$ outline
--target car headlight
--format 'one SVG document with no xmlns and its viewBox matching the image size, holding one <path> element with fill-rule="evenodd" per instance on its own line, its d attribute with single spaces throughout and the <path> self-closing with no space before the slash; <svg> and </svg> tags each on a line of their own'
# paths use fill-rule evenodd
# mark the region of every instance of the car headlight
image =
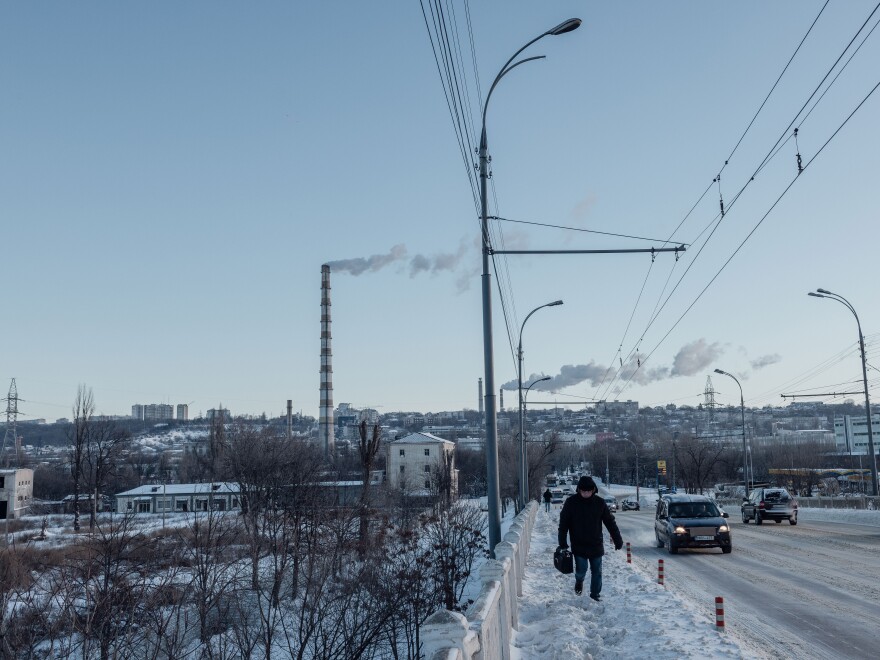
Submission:
<svg viewBox="0 0 880 660">
<path fill-rule="evenodd" d="M 674 533 L 679 534 L 684 534 L 687 532 L 686 531 L 685 527 L 679 525 L 674 528 Z"/>
<path fill-rule="evenodd" d="M 721 525 L 720 527 L 719 525 L 718 531 L 723 533 L 724 532 L 729 532 L 729 526 L 727 525 Z"/>
</svg>

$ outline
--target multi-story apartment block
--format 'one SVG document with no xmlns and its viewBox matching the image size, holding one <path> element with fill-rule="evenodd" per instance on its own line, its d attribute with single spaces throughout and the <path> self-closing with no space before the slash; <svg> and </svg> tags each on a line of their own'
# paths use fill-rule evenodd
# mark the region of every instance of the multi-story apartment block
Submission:
<svg viewBox="0 0 880 660">
<path fill-rule="evenodd" d="M 136 404 L 131 407 L 131 417 L 136 420 L 144 420 L 144 406 L 141 404 Z"/>
<path fill-rule="evenodd" d="M 189 417 L 188 416 L 188 404 L 177 404 L 177 421 L 188 421 Z"/>
<path fill-rule="evenodd" d="M 143 418 L 145 422 L 156 422 L 172 420 L 173 418 L 173 407 L 169 404 L 149 404 L 144 406 L 144 416 Z"/>
<path fill-rule="evenodd" d="M 428 433 L 412 433 L 402 438 L 389 442 L 387 446 L 386 480 L 391 487 L 425 495 L 433 493 L 441 484 L 443 473 L 446 469 L 450 469 L 451 489 L 453 496 L 457 494 L 458 471 L 455 467 L 454 443 Z"/>
</svg>

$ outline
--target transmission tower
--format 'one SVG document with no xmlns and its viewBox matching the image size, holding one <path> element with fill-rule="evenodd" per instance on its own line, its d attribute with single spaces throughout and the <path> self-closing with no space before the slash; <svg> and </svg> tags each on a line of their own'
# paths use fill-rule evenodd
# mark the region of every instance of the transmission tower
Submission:
<svg viewBox="0 0 880 660">
<path fill-rule="evenodd" d="M 707 376 L 706 386 L 704 392 L 704 406 L 708 411 L 710 421 L 714 419 L 714 411 L 716 406 L 715 395 L 715 391 L 711 380 L 711 376 Z"/>
<path fill-rule="evenodd" d="M 12 378 L 9 390 L 7 397 L 1 400 L 7 402 L 6 417 L 6 426 L 2 446 L 0 449 L 0 456 L 4 455 L 6 450 L 8 439 L 12 439 L 12 447 L 16 460 L 16 465 L 18 461 L 17 418 L 19 413 L 17 402 L 22 401 L 18 396 L 15 378 Z M 6 461 L 6 467 L 9 467 L 9 459 L 7 456 Z"/>
</svg>

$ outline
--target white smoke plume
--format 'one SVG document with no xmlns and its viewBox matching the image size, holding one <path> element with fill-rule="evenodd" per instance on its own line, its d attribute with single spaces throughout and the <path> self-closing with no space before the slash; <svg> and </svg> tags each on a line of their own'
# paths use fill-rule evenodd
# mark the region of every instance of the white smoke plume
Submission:
<svg viewBox="0 0 880 660">
<path fill-rule="evenodd" d="M 769 354 L 755 359 L 750 362 L 751 366 L 755 371 L 763 368 L 780 362 L 782 358 L 779 354 Z"/>
<path fill-rule="evenodd" d="M 405 258 L 407 253 L 406 245 L 399 244 L 392 247 L 387 254 L 379 254 L 364 258 L 364 257 L 327 262 L 331 272 L 345 272 L 355 276 L 361 275 L 366 272 L 375 272 L 394 262 L 398 261 Z"/>
<path fill-rule="evenodd" d="M 479 260 L 473 259 L 474 267 L 465 269 L 461 268 L 464 258 L 469 252 L 469 242 L 463 239 L 455 252 L 429 255 L 417 254 L 408 259 L 408 267 L 410 278 L 415 277 L 421 273 L 435 274 L 446 271 L 460 271 L 456 281 L 456 289 L 461 292 L 467 289 L 474 274 L 478 272 Z M 347 273 L 354 276 L 376 272 L 392 264 L 404 262 L 408 257 L 408 250 L 404 244 L 399 244 L 392 247 L 388 253 L 327 262 L 332 272 L 339 273 Z"/>
<path fill-rule="evenodd" d="M 719 343 L 709 344 L 702 338 L 682 347 L 674 358 L 672 368 L 662 366 L 649 368 L 645 367 L 646 355 L 635 352 L 627 361 L 609 368 L 593 361 L 585 365 L 565 365 L 561 367 L 560 372 L 549 380 L 536 384 L 533 390 L 554 391 L 586 382 L 593 387 L 611 383 L 612 379 L 620 385 L 613 391 L 620 392 L 620 386 L 630 382 L 640 385 L 645 385 L 675 377 L 695 375 L 708 366 L 715 359 L 723 353 L 723 349 Z M 516 379 L 503 384 L 500 388 L 515 391 L 519 385 Z M 545 374 L 532 374 L 523 380 L 524 384 L 542 378 Z"/>
<path fill-rule="evenodd" d="M 724 350 L 720 343 L 707 344 L 706 340 L 701 338 L 682 347 L 673 359 L 673 366 L 670 372 L 670 376 L 692 376 L 707 368 L 714 360 L 722 355 Z"/>
<path fill-rule="evenodd" d="M 411 259 L 409 265 L 410 273 L 410 277 L 414 277 L 421 272 L 430 272 L 432 275 L 442 271 L 451 271 L 456 269 L 463 257 L 467 251 L 467 242 L 462 240 L 457 251 L 453 253 L 442 253 L 429 256 L 418 254 Z"/>
</svg>

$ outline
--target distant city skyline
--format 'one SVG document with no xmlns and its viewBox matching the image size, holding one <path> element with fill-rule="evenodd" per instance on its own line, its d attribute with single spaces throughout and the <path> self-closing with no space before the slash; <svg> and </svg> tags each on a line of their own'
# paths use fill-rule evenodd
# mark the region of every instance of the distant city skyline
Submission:
<svg viewBox="0 0 880 660">
<path fill-rule="evenodd" d="M 780 394 L 858 392 L 861 376 L 855 318 L 842 305 L 805 295 L 822 286 L 850 300 L 865 332 L 872 397 L 879 397 L 880 316 L 870 278 L 879 233 L 875 195 L 880 142 L 876 63 L 880 58 L 874 3 L 777 2 L 740 4 L 631 3 L 452 3 L 467 143 L 458 144 L 432 41 L 420 5 L 295 3 L 130 5 L 99 0 L 88 5 L 15 3 L 3 7 L 0 34 L 0 81 L 6 93 L 0 108 L 0 209 L 4 222 L 6 322 L 0 393 L 16 378 L 21 419 L 68 417 L 80 383 L 93 388 L 97 414 L 126 414 L 135 402 L 188 403 L 190 417 L 224 405 L 240 414 L 284 416 L 289 398 L 295 411 L 319 417 L 321 265 L 332 267 L 333 398 L 384 412 L 477 409 L 476 382 L 484 376 L 478 215 L 472 181 L 482 101 L 496 72 L 521 45 L 573 15 L 584 21 L 577 31 L 539 41 L 521 56 L 547 56 L 516 69 L 495 89 L 486 119 L 491 164 L 490 215 L 495 249 L 602 249 L 686 245 L 680 255 L 497 255 L 494 276 L 495 386 L 511 387 L 517 376 L 514 354 L 522 321 L 533 308 L 561 298 L 565 305 L 539 311 L 523 330 L 524 378 L 552 377 L 530 391 L 529 405 L 584 404 L 597 399 L 698 405 L 710 375 L 720 404 L 739 404 L 737 384 L 712 372 L 717 367 L 740 377 L 747 406 L 785 405 Z M 862 401 L 858 393 L 826 398 Z"/>
</svg>

